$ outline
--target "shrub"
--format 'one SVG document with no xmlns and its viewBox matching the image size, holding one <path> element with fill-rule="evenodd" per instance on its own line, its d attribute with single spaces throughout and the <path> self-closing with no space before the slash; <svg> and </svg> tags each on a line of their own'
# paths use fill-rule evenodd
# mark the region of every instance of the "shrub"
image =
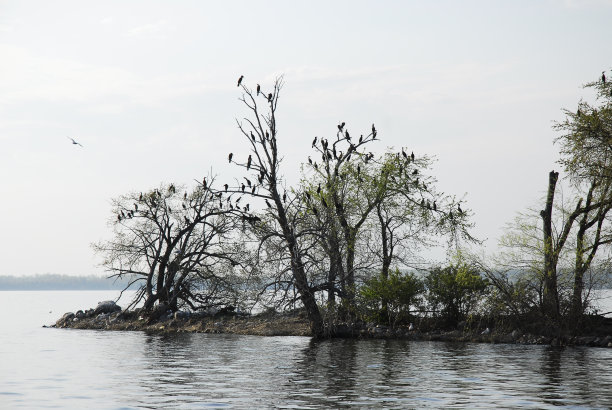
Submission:
<svg viewBox="0 0 612 410">
<path fill-rule="evenodd" d="M 410 307 L 418 304 L 420 295 L 422 295 L 424 289 L 422 281 L 412 274 L 401 274 L 397 268 L 386 277 L 381 274 L 371 278 L 360 289 L 359 293 L 361 304 L 365 309 L 364 314 L 366 320 L 385 323 L 394 326 L 399 323 L 408 320 L 410 316 Z"/>
<path fill-rule="evenodd" d="M 427 299 L 432 308 L 440 313 L 450 324 L 455 325 L 461 320 L 465 319 L 469 313 L 473 313 L 478 303 L 486 293 L 488 288 L 488 281 L 480 276 L 476 270 L 472 269 L 463 263 L 459 263 L 443 268 L 436 268 L 429 272 L 425 279 L 425 285 L 427 289 Z"/>
</svg>

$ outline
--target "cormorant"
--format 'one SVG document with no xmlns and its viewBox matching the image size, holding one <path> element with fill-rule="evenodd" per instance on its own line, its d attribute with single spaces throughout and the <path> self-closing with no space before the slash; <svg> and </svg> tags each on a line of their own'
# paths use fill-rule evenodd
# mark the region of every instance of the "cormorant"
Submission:
<svg viewBox="0 0 612 410">
<path fill-rule="evenodd" d="M 313 149 L 316 144 L 318 136 L 317 138 L 316 135 L 312 142 L 312 148 L 313 146 Z"/>
<path fill-rule="evenodd" d="M 261 88 L 259 84 L 257 84 L 257 88 L 256 90 L 258 96 L 260 93 Z"/>
<path fill-rule="evenodd" d="M 240 86 L 244 76 L 242 74 L 238 80 L 237 84 L 238 88 Z"/>
<path fill-rule="evenodd" d="M 362 143 L 363 139 L 363 135 L 360 135 L 359 142 L 360 143 Z"/>
<path fill-rule="evenodd" d="M 285 193 L 283 195 L 283 202 L 286 203 L 287 196 L 285 191 Z"/>
<path fill-rule="evenodd" d="M 247 161 L 247 170 L 249 170 L 251 165 L 252 160 L 252 156 L 250 154 Z"/>
<path fill-rule="evenodd" d="M 408 157 L 404 150 L 402 148 L 402 154 L 405 159 L 408 160 Z"/>
<path fill-rule="evenodd" d="M 311 157 L 309 155 L 308 160 L 311 165 L 313 164 Z"/>
<path fill-rule="evenodd" d="M 605 86 L 606 80 L 605 71 L 602 71 L 602 75 L 601 80 L 602 78 L 602 82 Z"/>
<path fill-rule="evenodd" d="M 140 194 L 139 201 L 142 201 L 143 200 L 143 196 L 142 191 Z"/>
<path fill-rule="evenodd" d="M 229 187 L 228 184 L 224 184 L 225 191 L 227 192 Z"/>
<path fill-rule="evenodd" d="M 122 209 L 121 214 L 122 218 L 126 218 L 126 216 L 124 212 L 123 211 Z"/>
<path fill-rule="evenodd" d="M 138 211 L 138 206 L 139 205 L 135 204 L 134 203 L 135 211 Z"/>
<path fill-rule="evenodd" d="M 269 93 L 267 98 L 268 100 L 268 102 L 272 102 L 273 95 L 271 94 L 273 93 Z"/>
<path fill-rule="evenodd" d="M 414 161 L 415 157 L 414 152 L 411 152 L 411 160 Z"/>
<path fill-rule="evenodd" d="M 251 193 L 254 194 L 255 194 L 256 186 L 253 186 L 251 190 Z"/>
<path fill-rule="evenodd" d="M 187 209 L 186 205 L 183 203 L 182 206 L 183 209 Z"/>
<path fill-rule="evenodd" d="M 244 178 L 246 181 L 248 186 L 251 187 L 252 185 L 251 181 L 247 178 L 245 176 Z"/>
<path fill-rule="evenodd" d="M 256 140 L 256 139 L 253 133 L 252 132 L 251 130 L 250 134 L 252 141 L 255 142 Z"/>
<path fill-rule="evenodd" d="M 233 155 L 233 153 L 229 153 L 228 158 L 229 162 L 231 163 Z"/>
<path fill-rule="evenodd" d="M 185 201 L 187 198 L 187 192 L 185 192 L 184 195 L 183 199 L 184 198 Z"/>
<path fill-rule="evenodd" d="M 345 136 L 348 141 L 350 141 L 351 138 L 349 134 L 348 130 L 345 131 Z"/>
<path fill-rule="evenodd" d="M 461 215 L 463 212 L 461 208 L 459 203 L 458 206 L 458 211 Z"/>
<path fill-rule="evenodd" d="M 121 221 L 121 215 L 118 214 L 117 217 L 118 221 Z"/>
<path fill-rule="evenodd" d="M 345 122 L 342 122 L 342 123 L 338 125 L 339 132 L 340 131 L 342 131 L 344 126 L 345 126 Z"/>
<path fill-rule="evenodd" d="M 245 191 L 245 187 L 244 182 L 241 186 L 242 193 L 243 192 Z"/>
</svg>

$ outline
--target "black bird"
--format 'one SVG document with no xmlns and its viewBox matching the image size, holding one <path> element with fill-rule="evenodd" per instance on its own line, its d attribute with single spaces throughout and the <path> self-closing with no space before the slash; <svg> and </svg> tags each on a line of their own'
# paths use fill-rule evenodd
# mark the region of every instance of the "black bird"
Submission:
<svg viewBox="0 0 612 410">
<path fill-rule="evenodd" d="M 577 116 L 580 117 L 581 117 L 581 113 L 582 114 L 580 109 L 578 109 L 577 112 Z"/>
<path fill-rule="evenodd" d="M 347 129 L 345 132 L 345 133 L 346 138 L 349 142 L 351 138 Z"/>
<path fill-rule="evenodd" d="M 124 212 L 122 210 L 121 213 L 122 218 L 126 218 L 126 216 Z"/>
<path fill-rule="evenodd" d="M 207 187 L 207 183 L 206 178 L 203 178 L 202 184 L 203 182 L 203 188 L 206 189 Z"/>
<path fill-rule="evenodd" d="M 139 205 L 135 204 L 134 203 L 135 211 L 138 211 L 138 206 Z"/>
<path fill-rule="evenodd" d="M 418 174 L 418 170 L 416 168 L 412 173 L 412 175 L 417 175 Z"/>
<path fill-rule="evenodd" d="M 187 194 L 185 191 L 184 196 L 184 200 L 188 199 L 187 198 Z"/>
<path fill-rule="evenodd" d="M 315 137 L 312 142 L 312 146 L 314 149 L 315 144 L 316 146 L 317 138 L 319 137 Z"/>
<path fill-rule="evenodd" d="M 244 76 L 242 74 L 238 80 L 237 84 L 238 88 L 240 86 Z"/>
<path fill-rule="evenodd" d="M 437 211 L 437 208 L 436 201 L 433 202 L 433 207 L 434 211 Z"/>
<path fill-rule="evenodd" d="M 250 134 L 252 141 L 255 142 L 256 140 L 256 139 L 253 133 L 252 132 L 251 130 Z"/>
<path fill-rule="evenodd" d="M 308 160 L 311 165 L 313 164 L 311 157 L 309 155 Z"/>
<path fill-rule="evenodd" d="M 321 190 L 321 184 L 319 184 L 317 190 L 317 194 L 320 194 Z"/>
<path fill-rule="evenodd" d="M 260 93 L 261 88 L 259 84 L 257 84 L 257 90 L 256 88 L 257 94 L 258 96 Z"/>
<path fill-rule="evenodd" d="M 250 209 L 250 205 L 248 202 L 245 207 L 245 210 L 248 212 Z"/>
<path fill-rule="evenodd" d="M 244 178 L 246 181 L 248 186 L 251 187 L 252 185 L 251 181 L 247 178 L 245 176 Z"/>
<path fill-rule="evenodd" d="M 408 160 L 408 157 L 404 150 L 402 148 L 402 154 L 405 159 Z"/>
<path fill-rule="evenodd" d="M 143 195 L 144 194 L 140 193 L 139 201 L 142 201 L 143 199 Z"/>
<path fill-rule="evenodd" d="M 606 80 L 605 71 L 602 71 L 602 75 L 601 80 L 602 78 L 602 82 L 605 86 Z"/>
<path fill-rule="evenodd" d="M 249 170 L 251 165 L 252 160 L 252 156 L 250 154 L 247 161 L 247 170 Z"/>
<path fill-rule="evenodd" d="M 67 136 L 68 139 L 70 139 L 73 145 L 78 145 L 82 147 L 83 147 L 83 145 L 76 141 L 72 138 Z"/>
<path fill-rule="evenodd" d="M 452 211 L 449 211 L 449 218 L 452 219 L 453 218 L 453 214 Z"/>
<path fill-rule="evenodd" d="M 359 142 L 360 143 L 362 143 L 363 139 L 363 135 L 360 135 Z"/>
<path fill-rule="evenodd" d="M 245 191 L 245 187 L 244 182 L 241 186 L 242 193 L 243 192 Z"/>
<path fill-rule="evenodd" d="M 318 166 L 316 162 L 313 164 L 316 170 L 318 170 Z"/>
<path fill-rule="evenodd" d="M 273 93 L 269 93 L 267 97 L 268 101 L 268 102 L 272 102 L 273 95 L 271 94 Z"/>
<path fill-rule="evenodd" d="M 118 221 L 121 221 L 122 220 L 121 215 L 118 214 L 117 217 Z"/>
<path fill-rule="evenodd" d="M 251 190 L 251 193 L 254 194 L 256 189 L 256 186 L 253 186 Z"/>
<path fill-rule="evenodd" d="M 228 155 L 228 159 L 231 164 L 231 162 L 233 157 L 233 153 L 231 153 Z"/>
<path fill-rule="evenodd" d="M 411 160 L 414 161 L 415 157 L 414 152 L 411 152 Z"/>
<path fill-rule="evenodd" d="M 228 184 L 224 184 L 225 191 L 227 192 L 229 187 Z"/>
<path fill-rule="evenodd" d="M 458 211 L 461 215 L 463 212 L 461 208 L 459 203 L 458 206 Z"/>
<path fill-rule="evenodd" d="M 342 132 L 345 125 L 345 122 L 342 122 L 342 123 L 338 125 L 339 132 L 340 131 Z"/>
<path fill-rule="evenodd" d="M 361 172 L 360 167 L 360 166 L 358 163 L 357 169 L 358 177 L 360 174 L 360 170 Z"/>
<path fill-rule="evenodd" d="M 372 134 L 376 134 L 376 131 L 375 126 L 376 125 L 372 124 L 372 129 L 371 127 L 372 133 Z"/>
<path fill-rule="evenodd" d="M 287 196 L 285 191 L 285 193 L 283 195 L 283 202 L 286 203 Z"/>
</svg>

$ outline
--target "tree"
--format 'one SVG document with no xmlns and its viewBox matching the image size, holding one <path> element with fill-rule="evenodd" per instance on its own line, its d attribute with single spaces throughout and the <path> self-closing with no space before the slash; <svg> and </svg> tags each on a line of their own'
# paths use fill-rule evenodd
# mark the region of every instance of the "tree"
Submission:
<svg viewBox="0 0 612 410">
<path fill-rule="evenodd" d="M 175 311 L 181 302 L 195 309 L 231 303 L 236 299 L 232 290 L 233 280 L 232 269 L 237 263 L 237 253 L 225 244 L 236 224 L 237 211 L 229 201 L 224 204 L 222 193 L 211 189 L 212 181 L 207 184 L 205 180 L 190 192 L 173 184 L 161 186 L 145 193 L 131 193 L 113 200 L 113 218 L 111 222 L 114 229 L 114 236 L 111 240 L 94 245 L 95 250 L 104 255 L 103 265 L 111 272 L 113 277 L 131 277 L 131 283 L 142 283 L 134 303 L 144 299 L 144 309 L 152 313 L 152 319 L 169 309 Z"/>
<path fill-rule="evenodd" d="M 243 93 L 241 100 L 250 112 L 251 116 L 237 122 L 239 129 L 245 138 L 250 153 L 244 161 L 234 161 L 232 153 L 228 159 L 246 170 L 251 179 L 246 177 L 252 186 L 249 192 L 244 185 L 234 188 L 232 192 L 242 192 L 253 197 L 263 199 L 266 205 L 264 223 L 259 228 L 261 244 L 271 241 L 280 241 L 282 245 L 278 250 L 287 258 L 291 275 L 291 287 L 295 287 L 308 316 L 313 336 L 318 337 L 323 336 L 324 330 L 323 321 L 318 307 L 314 289 L 310 285 L 303 260 L 304 251 L 300 244 L 305 234 L 299 230 L 298 221 L 301 217 L 299 209 L 290 206 L 294 201 L 290 193 L 283 189 L 278 146 L 278 131 L 276 117 L 279 95 L 283 83 L 282 78 L 277 78 L 270 93 L 261 92 L 259 85 L 256 93 L 249 89 L 243 81 L 241 85 Z"/>
</svg>

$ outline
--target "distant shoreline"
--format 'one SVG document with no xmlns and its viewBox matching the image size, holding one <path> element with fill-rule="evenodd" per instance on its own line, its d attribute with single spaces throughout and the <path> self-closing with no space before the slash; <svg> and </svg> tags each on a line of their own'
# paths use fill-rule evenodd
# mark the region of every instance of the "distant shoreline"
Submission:
<svg viewBox="0 0 612 410">
<path fill-rule="evenodd" d="M 40 275 L 22 276 L 16 276 L 8 275 L 0 276 L 0 291 L 51 291 L 74 290 L 123 290 L 127 285 L 126 281 L 113 280 L 102 276 L 75 276 L 56 274 L 38 274 Z"/>
</svg>

